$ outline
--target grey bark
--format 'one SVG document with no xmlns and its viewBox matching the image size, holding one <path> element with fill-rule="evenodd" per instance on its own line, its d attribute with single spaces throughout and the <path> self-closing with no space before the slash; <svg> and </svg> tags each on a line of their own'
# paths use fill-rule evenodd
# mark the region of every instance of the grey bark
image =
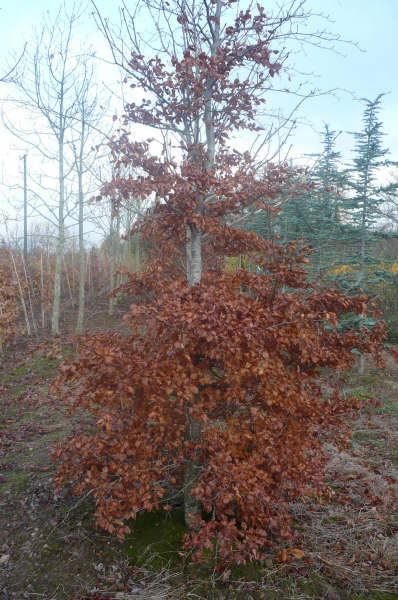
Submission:
<svg viewBox="0 0 398 600">
<path fill-rule="evenodd" d="M 117 279 L 116 272 L 118 264 L 118 252 L 120 244 L 120 218 L 119 214 L 115 217 L 112 213 L 110 223 L 110 292 L 111 294 L 117 285 Z M 109 301 L 108 313 L 111 317 L 114 313 L 116 301 L 115 296 L 110 296 Z"/>
<path fill-rule="evenodd" d="M 84 146 L 85 126 L 84 117 L 81 124 L 81 138 L 78 168 L 78 192 L 79 214 L 78 218 L 79 222 L 79 296 L 78 313 L 76 329 L 76 333 L 82 333 L 84 324 L 85 302 L 85 258 L 84 235 L 84 201 L 83 178 L 83 152 Z"/>
<path fill-rule="evenodd" d="M 194 455 L 186 458 L 184 473 L 184 515 L 187 526 L 191 526 L 201 511 L 200 503 L 192 495 L 192 490 L 197 483 L 200 472 L 200 459 L 198 455 L 198 452 L 195 448 Z M 202 433 L 201 423 L 194 419 L 189 415 L 187 415 L 186 440 L 190 440 L 191 444 L 199 446 Z"/>
<path fill-rule="evenodd" d="M 61 287 L 62 267 L 65 235 L 64 224 L 65 185 L 64 176 L 64 139 L 62 133 L 59 139 L 58 154 L 59 195 L 58 218 L 58 234 L 56 252 L 56 259 L 54 279 L 54 292 L 52 313 L 51 330 L 53 334 L 59 334 L 60 307 L 61 293 Z M 63 113 L 61 105 L 60 119 Z"/>
<path fill-rule="evenodd" d="M 45 309 L 44 288 L 44 283 L 43 262 L 43 254 L 41 251 L 40 260 L 40 272 L 41 294 L 41 325 L 43 329 L 45 326 Z"/>
<path fill-rule="evenodd" d="M 28 155 L 24 154 L 23 159 L 24 181 L 24 218 L 23 216 L 24 224 L 24 229 L 23 248 L 23 252 L 25 264 L 27 265 L 28 255 L 28 241 L 27 243 L 28 238 L 27 217 L 27 156 Z"/>
</svg>

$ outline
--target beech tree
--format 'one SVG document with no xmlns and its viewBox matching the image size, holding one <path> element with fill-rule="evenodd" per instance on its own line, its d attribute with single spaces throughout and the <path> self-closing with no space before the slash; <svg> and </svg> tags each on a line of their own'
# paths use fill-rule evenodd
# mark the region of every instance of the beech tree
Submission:
<svg viewBox="0 0 398 600">
<path fill-rule="evenodd" d="M 90 489 L 95 499 L 97 524 L 111 532 L 124 536 L 138 512 L 183 505 L 188 532 L 184 544 L 200 560 L 208 549 L 221 561 L 243 562 L 262 559 L 275 536 L 287 539 L 293 534 L 289 517 L 289 500 L 308 494 L 318 496 L 328 490 L 322 478 L 322 440 L 345 406 L 337 394 L 325 399 L 320 392 L 320 367 L 343 369 L 352 364 L 354 347 L 379 357 L 383 327 L 377 324 L 372 331 L 339 331 L 338 320 L 344 313 L 373 311 L 362 295 L 347 297 L 334 288 L 319 287 L 307 280 L 305 249 L 294 243 L 284 246 L 276 239 L 265 239 L 238 227 L 252 214 L 263 209 L 273 213 L 272 203 L 290 185 L 289 194 L 298 194 L 304 184 L 284 165 L 258 165 L 251 155 L 228 146 L 232 134 L 259 130 L 257 117 L 273 81 L 283 68 L 283 57 L 274 46 L 290 37 L 301 14 L 302 2 L 291 2 L 276 15 L 267 14 L 262 6 L 239 10 L 237 2 L 220 0 L 198 2 L 157 0 L 143 3 L 154 15 L 163 55 L 144 55 L 131 20 L 132 52 L 125 67 L 131 88 L 138 88 L 144 99 L 128 103 L 119 136 L 112 144 L 114 178 L 102 189 L 102 197 L 113 199 L 115 209 L 120 199 L 154 200 L 152 207 L 131 230 L 153 243 L 142 272 L 132 274 L 120 289 L 134 300 L 127 318 L 131 334 L 106 333 L 82 337 L 79 358 L 65 362 L 57 385 L 61 395 L 66 382 L 70 407 L 88 409 L 97 419 L 98 431 L 69 439 L 57 448 L 58 484 L 73 481 L 76 494 Z M 153 154 L 151 141 L 138 141 L 128 132 L 132 123 L 139 123 L 173 135 L 175 152 L 166 139 L 162 154 Z M 226 272 L 225 256 L 246 255 L 255 269 Z M 345 438 L 341 421 L 334 438 Z M 110 31 L 103 22 L 108 41 L 112 42 Z"/>
</svg>

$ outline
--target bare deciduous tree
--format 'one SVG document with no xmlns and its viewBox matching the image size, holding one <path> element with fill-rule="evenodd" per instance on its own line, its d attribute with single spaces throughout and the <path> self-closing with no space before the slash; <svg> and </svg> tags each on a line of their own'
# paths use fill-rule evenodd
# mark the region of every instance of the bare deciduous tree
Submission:
<svg viewBox="0 0 398 600">
<path fill-rule="evenodd" d="M 37 203 L 35 209 L 38 213 L 50 220 L 57 228 L 57 243 L 51 328 L 53 334 L 59 333 L 62 264 L 66 230 L 66 219 L 74 209 L 74 205 L 68 207 L 67 181 L 75 166 L 74 156 L 67 157 L 68 149 L 76 138 L 76 124 L 82 122 L 87 126 L 86 115 L 81 115 L 90 82 L 88 74 L 91 70 L 86 66 L 91 56 L 89 51 L 75 50 L 73 31 L 81 15 L 75 4 L 69 11 L 65 4 L 53 18 L 47 15 L 42 29 L 36 38 L 34 49 L 25 58 L 14 78 L 18 95 L 12 100 L 18 108 L 27 110 L 37 120 L 35 129 L 30 131 L 23 130 L 6 120 L 6 125 L 10 131 L 26 144 L 34 147 L 40 154 L 44 162 L 57 164 L 56 186 L 57 204 L 53 204 L 53 194 L 49 193 L 49 186 L 43 185 L 41 175 L 38 183 L 44 192 L 39 195 L 44 207 L 43 212 Z M 44 177 L 49 174 L 47 169 Z"/>
</svg>

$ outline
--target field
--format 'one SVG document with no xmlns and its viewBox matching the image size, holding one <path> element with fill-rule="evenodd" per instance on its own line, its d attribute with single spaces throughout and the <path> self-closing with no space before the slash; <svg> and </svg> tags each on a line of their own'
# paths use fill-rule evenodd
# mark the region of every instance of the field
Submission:
<svg viewBox="0 0 398 600">
<path fill-rule="evenodd" d="M 398 599 L 398 367 L 389 357 L 385 373 L 379 372 L 369 363 L 364 376 L 349 372 L 343 392 L 363 399 L 365 404 L 352 424 L 353 435 L 350 448 L 339 455 L 331 445 L 327 450 L 330 456 L 328 470 L 330 483 L 335 493 L 331 503 L 319 506 L 311 501 L 292 506 L 298 535 L 293 545 L 284 549 L 276 547 L 263 566 L 255 564 L 218 573 L 213 569 L 179 563 L 178 544 L 184 528 L 178 510 L 167 518 L 155 514 L 138 520 L 135 533 L 130 539 L 122 543 L 95 529 L 91 496 L 75 498 L 66 490 L 55 490 L 52 480 L 54 468 L 48 452 L 56 441 L 72 432 L 89 426 L 88 416 L 68 417 L 51 395 L 49 389 L 60 359 L 29 352 L 25 343 L 11 348 L 0 367 L 0 597 L 5 600 L 38 599 L 70 599 L 81 600 L 186 599 L 319 600 L 390 600 Z M 378 407 L 367 406 L 367 400 L 376 395 L 381 399 Z"/>
</svg>

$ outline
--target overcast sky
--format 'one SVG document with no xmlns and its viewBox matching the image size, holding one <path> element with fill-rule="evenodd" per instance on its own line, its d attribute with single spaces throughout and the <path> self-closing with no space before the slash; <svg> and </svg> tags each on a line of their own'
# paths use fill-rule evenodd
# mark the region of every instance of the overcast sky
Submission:
<svg viewBox="0 0 398 600">
<path fill-rule="evenodd" d="M 347 159 L 354 142 L 347 132 L 360 129 L 363 106 L 357 100 L 364 97 L 374 99 L 379 93 L 384 93 L 381 117 L 384 124 L 385 146 L 390 148 L 393 160 L 398 160 L 398 78 L 397 74 L 398 54 L 397 34 L 398 20 L 398 0 L 314 0 L 307 0 L 306 6 L 314 12 L 329 15 L 331 22 L 326 24 L 314 17 L 311 28 L 322 27 L 341 35 L 342 39 L 355 41 L 359 47 L 348 44 L 336 44 L 337 53 L 311 48 L 300 51 L 295 57 L 297 69 L 303 72 L 315 74 L 313 78 L 314 87 L 337 90 L 334 94 L 312 99 L 302 106 L 299 116 L 301 122 L 292 140 L 292 157 L 318 152 L 321 148 L 318 133 L 326 122 L 333 129 L 342 132 L 338 140 L 338 148 Z M 0 74 L 4 72 L 7 59 L 13 50 L 16 54 L 22 49 L 24 42 L 32 41 L 32 26 L 40 27 L 41 16 L 45 10 L 56 10 L 57 0 L 0 0 Z M 13 142 L 0 125 L 0 166 L 3 173 L 14 171 L 19 159 L 18 151 L 13 149 Z M 97 47 L 103 43 L 90 17 L 88 9 L 86 21 L 79 26 L 83 43 L 91 43 Z M 117 0 L 98 0 L 97 4 L 105 14 L 110 16 L 116 12 Z M 112 86 L 112 75 L 108 72 L 107 83 Z M 0 98 L 4 95 L 6 86 L 1 85 Z M 263 0 L 262 4 L 267 8 L 270 0 Z"/>
<path fill-rule="evenodd" d="M 321 127 L 323 122 L 328 122 L 333 129 L 347 131 L 358 130 L 360 126 L 362 107 L 355 99 L 365 98 L 374 99 L 379 93 L 386 93 L 383 102 L 381 117 L 386 135 L 385 141 L 395 158 L 398 159 L 398 51 L 397 38 L 398 16 L 398 0 L 309 0 L 308 4 L 316 11 L 323 11 L 328 13 L 334 22 L 330 27 L 345 39 L 357 42 L 361 50 L 349 45 L 336 45 L 343 55 L 324 52 L 311 52 L 309 67 L 318 74 L 319 87 L 324 89 L 339 88 L 346 90 L 352 94 L 340 92 L 336 96 L 328 96 L 313 100 L 303 107 L 302 112 L 317 128 Z M 309 147 L 316 141 L 303 130 L 297 134 L 296 144 L 305 152 L 311 151 Z M 352 139 L 346 135 L 342 135 L 340 141 L 341 150 L 345 153 L 352 145 Z"/>
</svg>

